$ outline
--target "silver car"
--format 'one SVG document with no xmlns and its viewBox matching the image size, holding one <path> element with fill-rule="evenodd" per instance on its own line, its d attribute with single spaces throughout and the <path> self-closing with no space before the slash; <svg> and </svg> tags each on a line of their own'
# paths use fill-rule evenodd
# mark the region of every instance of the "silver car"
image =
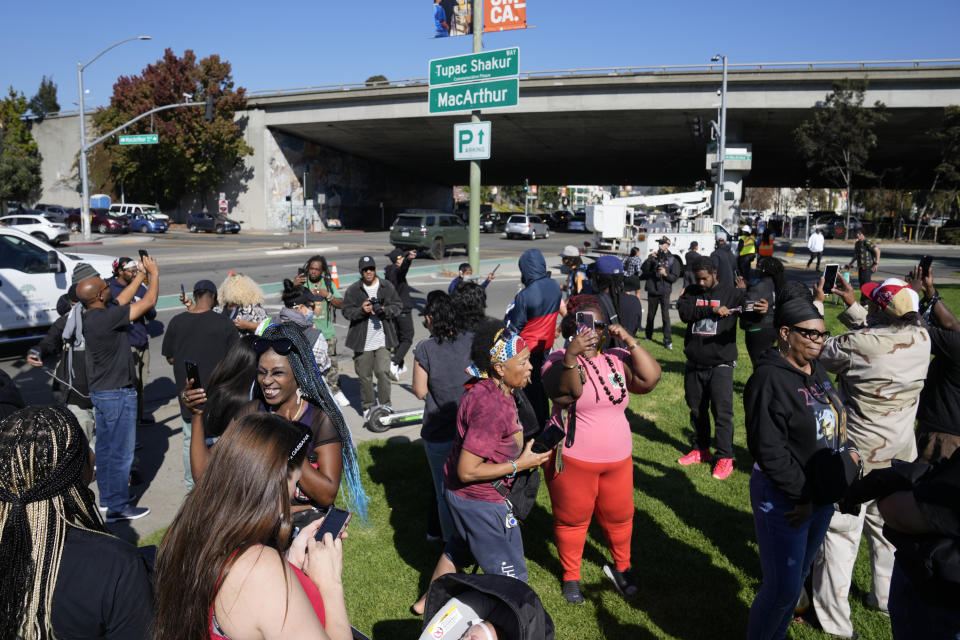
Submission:
<svg viewBox="0 0 960 640">
<path fill-rule="evenodd" d="M 549 238 L 549 229 L 546 223 L 537 215 L 514 214 L 508 219 L 505 228 L 506 238 L 521 237 L 534 240 L 538 237 Z"/>
</svg>

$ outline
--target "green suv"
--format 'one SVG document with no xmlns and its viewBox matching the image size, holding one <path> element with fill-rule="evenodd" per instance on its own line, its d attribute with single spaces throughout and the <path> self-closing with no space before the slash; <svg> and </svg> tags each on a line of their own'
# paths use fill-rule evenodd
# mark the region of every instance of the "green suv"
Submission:
<svg viewBox="0 0 960 640">
<path fill-rule="evenodd" d="M 468 247 L 468 229 L 461 218 L 451 213 L 435 212 L 407 212 L 399 214 L 390 228 L 390 242 L 395 247 L 406 250 L 414 249 L 428 251 L 434 259 L 441 259 L 445 254 L 446 250 L 452 247 Z"/>
</svg>

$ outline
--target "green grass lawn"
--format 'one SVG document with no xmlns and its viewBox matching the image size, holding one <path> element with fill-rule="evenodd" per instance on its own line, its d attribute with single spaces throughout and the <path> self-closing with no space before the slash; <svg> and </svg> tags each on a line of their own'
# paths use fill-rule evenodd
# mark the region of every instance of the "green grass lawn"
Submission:
<svg viewBox="0 0 960 640">
<path fill-rule="evenodd" d="M 588 534 L 582 569 L 582 585 L 587 604 L 579 607 L 567 604 L 560 594 L 560 565 L 553 537 L 549 495 L 542 485 L 537 506 L 522 527 L 530 582 L 555 622 L 558 639 L 744 638 L 749 607 L 761 580 L 747 485 L 752 462 L 745 441 L 741 396 L 751 370 L 741 334 L 740 358 L 735 377 L 735 471 L 725 482 L 712 479 L 709 465 L 680 468 L 675 459 L 689 450 L 691 430 L 682 389 L 683 356 L 680 338 L 674 351 L 667 351 L 657 343 L 643 343 L 663 365 L 663 378 L 652 394 L 632 397 L 628 411 L 633 437 L 635 514 L 631 560 L 641 591 L 628 603 L 615 592 L 600 568 L 608 555 L 600 530 L 593 524 Z M 344 580 L 351 623 L 378 639 L 417 638 L 422 621 L 407 610 L 424 588 L 441 549 L 440 544 L 424 541 L 431 484 L 423 448 L 402 438 L 362 444 L 359 449 L 365 484 L 371 497 L 370 528 L 352 525 L 344 549 Z M 851 604 L 854 627 L 863 639 L 880 640 L 891 637 L 888 619 L 864 607 L 862 595 L 870 589 L 869 565 L 864 544 L 855 569 Z M 787 637 L 809 639 L 829 637 L 818 631 L 792 624 Z M 960 310 L 960 287 L 944 286 L 939 289 L 949 307 Z M 826 303 L 827 327 L 836 334 L 844 330 L 835 318 L 843 306 Z M 157 543 L 161 531 L 142 542 Z"/>
</svg>

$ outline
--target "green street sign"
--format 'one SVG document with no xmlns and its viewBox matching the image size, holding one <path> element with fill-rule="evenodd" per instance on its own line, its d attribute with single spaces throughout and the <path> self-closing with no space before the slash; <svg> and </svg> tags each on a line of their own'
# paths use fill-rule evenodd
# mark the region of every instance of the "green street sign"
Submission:
<svg viewBox="0 0 960 640">
<path fill-rule="evenodd" d="M 429 63 L 429 83 L 430 87 L 514 76 L 519 75 L 519 47 L 503 49 L 432 60 Z"/>
<path fill-rule="evenodd" d="M 432 114 L 516 106 L 518 102 L 519 84 L 518 77 L 502 80 L 494 80 L 461 85 L 434 87 L 429 89 L 429 113 Z"/>
<path fill-rule="evenodd" d="M 158 144 L 158 134 L 138 134 L 134 135 L 119 135 L 119 145 L 125 145 L 154 144 Z"/>
</svg>

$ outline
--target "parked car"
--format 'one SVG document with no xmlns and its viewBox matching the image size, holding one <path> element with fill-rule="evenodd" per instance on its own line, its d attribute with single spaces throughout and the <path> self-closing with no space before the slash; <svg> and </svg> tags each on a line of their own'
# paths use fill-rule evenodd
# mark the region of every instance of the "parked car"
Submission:
<svg viewBox="0 0 960 640">
<path fill-rule="evenodd" d="M 811 228 L 819 228 L 826 239 L 839 238 L 844 238 L 847 221 L 845 215 L 829 212 L 813 217 L 814 222 Z M 855 216 L 850 216 L 850 236 L 851 238 L 864 228 L 859 218 Z"/>
<path fill-rule="evenodd" d="M 101 234 L 110 233 L 125 233 L 129 231 L 129 224 L 126 220 L 109 215 L 108 209 L 95 208 L 91 208 L 90 212 L 91 218 L 91 229 Z M 67 224 L 70 230 L 74 232 L 80 232 L 82 228 L 81 213 L 78 208 L 69 214 L 67 220 Z"/>
<path fill-rule="evenodd" d="M 224 215 L 218 213 L 196 212 L 191 212 L 188 217 L 187 222 L 187 228 L 191 233 L 195 233 L 199 231 L 214 232 L 218 234 L 230 233 L 237 234 L 240 230 L 240 224 Z"/>
<path fill-rule="evenodd" d="M 538 237 L 549 238 L 549 229 L 546 224 L 538 215 L 514 214 L 508 219 L 505 228 L 506 238 L 523 237 L 534 240 Z"/>
<path fill-rule="evenodd" d="M 15 228 L 34 237 L 47 242 L 53 246 L 69 239 L 69 231 L 66 225 L 52 220 L 42 215 L 19 214 L 0 217 L 0 225 Z"/>
<path fill-rule="evenodd" d="M 450 247 L 467 247 L 468 237 L 468 228 L 459 217 L 451 213 L 439 212 L 419 212 L 407 211 L 399 214 L 390 228 L 390 242 L 394 247 L 407 250 L 427 250 L 434 259 L 440 260 Z"/>
<path fill-rule="evenodd" d="M 567 220 L 566 230 L 569 232 L 587 232 L 586 221 L 586 214 L 576 213 Z"/>
<path fill-rule="evenodd" d="M 544 220 L 552 231 L 561 231 L 565 230 L 569 218 L 573 216 L 573 213 L 568 210 L 560 210 L 544 215 Z"/>
<path fill-rule="evenodd" d="M 164 220 L 149 214 L 141 213 L 133 213 L 125 216 L 129 223 L 130 231 L 134 232 L 151 233 L 165 233 L 168 229 L 168 223 Z"/>
<path fill-rule="evenodd" d="M 169 216 L 163 213 L 154 205 L 130 203 L 115 203 L 110 205 L 110 214 L 117 217 L 129 217 L 134 214 L 143 214 L 150 215 L 169 224 Z"/>
<path fill-rule="evenodd" d="M 71 210 L 70 208 L 59 205 L 41 204 L 36 204 L 35 209 L 41 212 L 45 215 L 52 218 L 56 221 L 65 224 Z"/>
<path fill-rule="evenodd" d="M 506 223 L 507 215 L 499 212 L 490 212 L 481 215 L 480 226 L 481 232 L 488 233 L 498 233 L 504 231 Z"/>
</svg>

